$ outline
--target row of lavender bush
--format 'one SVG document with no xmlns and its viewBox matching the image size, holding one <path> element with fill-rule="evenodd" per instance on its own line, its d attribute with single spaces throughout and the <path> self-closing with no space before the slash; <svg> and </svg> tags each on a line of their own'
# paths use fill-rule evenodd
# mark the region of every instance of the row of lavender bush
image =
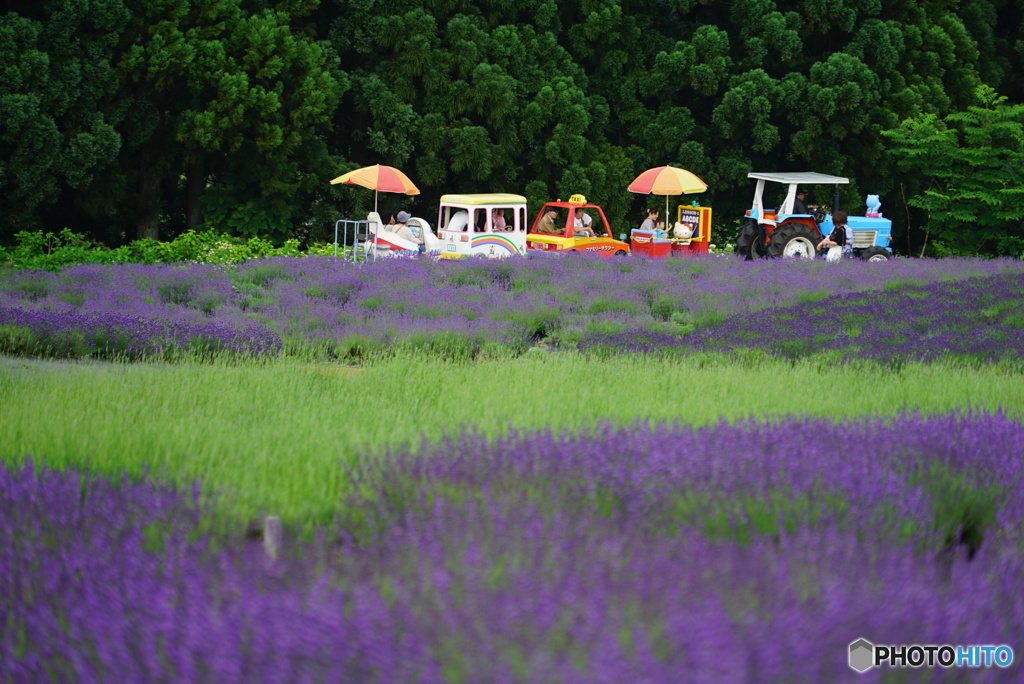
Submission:
<svg viewBox="0 0 1024 684">
<path fill-rule="evenodd" d="M 213 356 L 256 356 L 278 353 L 282 347 L 280 337 L 264 326 L 247 321 L 211 322 L 183 320 L 166 317 L 149 318 L 110 311 L 82 312 L 71 310 L 28 309 L 0 306 L 0 352 L 31 356 L 67 358 L 172 359 L 185 357 L 198 358 Z"/>
<path fill-rule="evenodd" d="M 316 542 L 295 541 L 273 562 L 253 542 L 196 540 L 193 501 L 145 484 L 115 486 L 70 473 L 0 468 L 0 574 L 0 681 L 379 682 L 658 682 L 1019 681 L 1019 666 L 1009 669 L 872 671 L 859 676 L 847 667 L 847 644 L 862 636 L 875 643 L 1020 644 L 1024 635 L 1022 463 L 1024 427 L 997 414 L 834 422 L 789 419 L 765 425 L 603 428 L 586 435 L 523 434 L 491 442 L 472 434 L 371 462 L 382 465 L 353 472 L 351 508 Z"/>
<path fill-rule="evenodd" d="M 678 336 L 639 328 L 612 334 L 595 333 L 587 336 L 580 344 L 580 349 L 619 352 L 691 353 L 696 350 L 760 349 L 794 359 L 816 353 L 831 352 L 838 359 L 856 357 L 881 361 L 906 360 L 930 361 L 951 356 L 981 360 L 1021 357 L 1024 352 L 1024 277 L 1014 272 L 953 282 L 943 281 L 898 289 L 830 295 L 820 300 L 738 314 L 688 335 Z"/>
<path fill-rule="evenodd" d="M 341 358 L 397 347 L 423 347 L 448 356 L 473 356 L 494 345 L 504 353 L 515 353 L 541 341 L 566 348 L 613 343 L 628 346 L 639 330 L 661 346 L 677 344 L 694 348 L 735 346 L 737 339 L 766 335 L 771 346 L 781 330 L 761 331 L 764 321 L 757 316 L 735 322 L 736 333 L 687 334 L 716 325 L 729 317 L 810 302 L 794 312 L 801 325 L 815 325 L 830 314 L 825 306 L 813 306 L 820 298 L 881 289 L 881 303 L 904 302 L 904 289 L 929 285 L 955 297 L 964 278 L 1024 273 L 1024 263 L 1017 260 L 899 260 L 883 263 L 846 262 L 838 264 L 781 260 L 746 263 L 729 258 L 676 260 L 604 259 L 582 255 L 556 259 L 469 260 L 459 263 L 395 259 L 360 265 L 330 258 L 276 258 L 231 265 L 78 265 L 56 272 L 18 270 L 0 273 L 0 343 L 6 351 L 45 354 L 133 354 L 137 350 L 189 349 L 190 345 L 247 353 L 296 353 Z M 876 329 L 897 339 L 910 330 L 906 347 L 930 336 L 927 323 L 923 333 L 914 333 L 915 320 L 905 324 L 898 318 L 918 310 L 894 311 L 890 319 L 846 306 L 839 324 L 844 331 Z M 826 340 L 824 332 L 807 339 L 802 329 L 800 339 Z M 931 320 L 946 312 L 920 311 Z"/>
</svg>

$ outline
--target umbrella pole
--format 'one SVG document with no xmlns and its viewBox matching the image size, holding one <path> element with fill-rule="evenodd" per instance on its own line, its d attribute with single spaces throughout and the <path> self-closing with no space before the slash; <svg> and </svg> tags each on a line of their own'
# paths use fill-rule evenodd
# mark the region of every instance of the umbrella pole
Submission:
<svg viewBox="0 0 1024 684">
<path fill-rule="evenodd" d="M 378 221 L 374 235 L 374 249 L 373 260 L 376 260 L 378 250 L 379 232 L 383 229 L 379 221 Z M 378 191 L 375 187 L 374 196 L 375 201 L 374 206 L 374 212 L 379 218 L 378 207 Z"/>
</svg>

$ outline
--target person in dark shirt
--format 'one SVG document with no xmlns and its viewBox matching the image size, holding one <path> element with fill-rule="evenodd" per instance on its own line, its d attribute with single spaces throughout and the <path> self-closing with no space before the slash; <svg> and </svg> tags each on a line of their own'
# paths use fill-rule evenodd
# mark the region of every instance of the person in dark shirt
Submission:
<svg viewBox="0 0 1024 684">
<path fill-rule="evenodd" d="M 853 242 L 853 232 L 848 223 L 848 217 L 846 213 L 842 211 L 838 211 L 833 214 L 834 228 L 831 234 L 820 242 L 816 248 L 819 251 L 827 250 L 833 247 L 840 247 L 843 254 L 848 254 L 852 252 Z"/>
<path fill-rule="evenodd" d="M 793 214 L 811 214 L 804 202 L 807 192 L 805 188 L 798 188 L 795 194 L 795 197 L 793 209 Z"/>
</svg>

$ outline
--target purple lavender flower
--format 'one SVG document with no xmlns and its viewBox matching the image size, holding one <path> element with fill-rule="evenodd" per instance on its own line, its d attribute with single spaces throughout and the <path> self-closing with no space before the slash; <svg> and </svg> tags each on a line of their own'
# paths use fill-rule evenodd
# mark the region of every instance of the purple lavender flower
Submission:
<svg viewBox="0 0 1024 684">
<path fill-rule="evenodd" d="M 1020 299 L 1011 286 L 1024 267 L 1016 260 L 897 260 L 881 264 L 849 263 L 831 265 L 799 262 L 745 263 L 730 259 L 612 260 L 569 254 L 563 259 L 468 260 L 455 263 L 398 259 L 360 265 L 332 258 L 274 258 L 233 265 L 78 265 L 52 274 L 32 271 L 6 272 L 0 282 L 0 307 L 32 311 L 117 314 L 151 322 L 158 330 L 171 322 L 236 330 L 270 330 L 290 353 L 339 357 L 407 345 L 461 354 L 495 343 L 515 354 L 540 341 L 566 346 L 650 349 L 765 347 L 784 354 L 800 355 L 822 343 L 849 339 L 855 354 L 885 358 L 905 355 L 922 338 L 934 354 L 953 353 L 979 343 L 983 352 L 1001 355 L 1019 342 L 1018 312 L 999 309 Z M 953 299 L 965 288 L 976 290 L 985 284 L 992 320 L 974 317 L 957 324 Z M 94 353 L 71 329 L 46 343 L 57 349 Z M 922 293 L 945 294 L 941 304 L 911 301 Z M 796 321 L 800 335 L 788 334 L 774 319 Z M 834 311 L 821 298 L 836 294 L 844 305 Z M 1011 298 L 996 302 L 1000 287 Z M 98 347 L 121 344 L 94 339 Z"/>
<path fill-rule="evenodd" d="M 150 483 L 118 482 L 36 467 L 0 468 L 0 680 L 16 681 L 305 681 L 402 682 L 482 681 L 555 682 L 800 681 L 929 681 L 969 676 L 971 681 L 1010 682 L 1020 678 L 1014 669 L 873 671 L 856 676 L 846 663 L 847 644 L 861 636 L 877 643 L 1020 643 L 1024 621 L 1021 482 L 1024 427 L 1001 415 L 954 415 L 840 422 L 791 418 L 758 425 L 600 427 L 584 435 L 514 434 L 492 441 L 473 434 L 361 461 L 335 533 L 304 540 L 293 533 L 278 560 L 267 559 L 259 544 L 235 536 L 195 537 L 206 514 L 196 500 Z M 952 501 L 964 497 L 992 504 L 983 542 L 973 555 L 942 550 Z"/>
<path fill-rule="evenodd" d="M 579 344 L 582 350 L 604 350 L 608 352 L 665 353 L 755 348 L 794 359 L 827 350 L 849 356 L 882 361 L 933 360 L 949 356 L 963 357 L 987 361 L 1021 357 L 1024 352 L 1024 281 L 1019 274 L 1011 273 L 950 282 L 942 281 L 920 286 L 908 286 L 895 291 L 886 290 L 835 295 L 798 304 L 738 314 L 680 336 L 644 328 L 633 328 L 614 334 L 596 333 L 588 336 Z"/>
<path fill-rule="evenodd" d="M 31 355 L 138 359 L 148 357 L 172 357 L 187 351 L 200 354 L 213 354 L 227 352 L 238 355 L 257 355 L 278 352 L 281 348 L 281 339 L 265 327 L 250 323 L 237 322 L 233 325 L 213 322 L 190 322 L 181 320 L 151 319 L 108 312 L 81 313 L 74 311 L 30 310 L 0 306 L 0 345 L 2 351 Z"/>
</svg>

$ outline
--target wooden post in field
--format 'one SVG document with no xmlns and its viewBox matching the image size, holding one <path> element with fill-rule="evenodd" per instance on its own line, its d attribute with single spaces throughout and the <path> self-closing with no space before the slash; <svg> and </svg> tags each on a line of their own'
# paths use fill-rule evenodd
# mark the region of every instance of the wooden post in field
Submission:
<svg viewBox="0 0 1024 684">
<path fill-rule="evenodd" d="M 263 543 L 265 551 L 271 560 L 275 560 L 281 547 L 282 537 L 282 530 L 281 521 L 279 516 L 267 516 L 264 521 L 263 536 Z"/>
</svg>

